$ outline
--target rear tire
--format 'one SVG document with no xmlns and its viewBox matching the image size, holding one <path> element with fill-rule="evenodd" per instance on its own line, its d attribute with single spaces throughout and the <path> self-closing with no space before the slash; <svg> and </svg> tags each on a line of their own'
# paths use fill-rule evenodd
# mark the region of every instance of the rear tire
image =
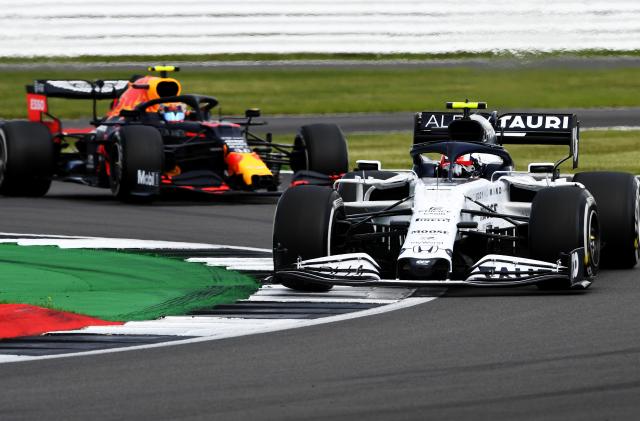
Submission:
<svg viewBox="0 0 640 421">
<path fill-rule="evenodd" d="M 597 273 L 600 262 L 600 228 L 597 209 L 595 201 L 588 191 L 576 186 L 563 186 L 542 189 L 535 196 L 532 203 L 529 227 L 529 246 L 531 258 L 554 263 L 563 254 L 567 254 L 580 247 L 584 247 L 585 251 L 584 272 L 587 277 L 591 277 Z M 552 280 L 539 283 L 538 287 L 542 289 L 566 289 L 570 287 L 569 282 L 564 283 L 559 280 Z"/>
<path fill-rule="evenodd" d="M 294 172 L 302 170 L 306 170 L 318 172 L 328 175 L 339 175 L 347 172 L 349 167 L 347 143 L 343 133 L 337 125 L 333 124 L 312 124 L 301 127 L 298 134 L 295 139 L 293 152 L 291 160 L 291 167 Z"/>
<path fill-rule="evenodd" d="M 341 199 L 338 194 L 330 188 L 310 185 L 303 185 L 285 190 L 277 205 L 274 222 L 273 237 L 274 259 L 274 270 L 293 265 L 299 258 L 304 260 L 331 255 L 332 245 L 332 233 L 336 220 L 344 215 Z M 285 286 L 295 290 L 311 292 L 322 292 L 330 290 L 332 286 L 308 281 L 286 279 L 275 279 Z"/>
<path fill-rule="evenodd" d="M 0 194 L 11 196 L 41 197 L 47 193 L 50 187 L 54 170 L 54 147 L 52 137 L 47 127 L 40 123 L 27 121 L 12 121 L 4 124 L 0 127 Z"/>
<path fill-rule="evenodd" d="M 640 182 L 631 174 L 615 172 L 583 172 L 575 175 L 573 181 L 582 183 L 594 197 L 598 206 L 602 235 L 603 248 L 602 253 L 602 263 L 603 267 L 619 269 L 632 268 L 637 264 L 640 257 L 639 247 L 640 235 Z"/>
<path fill-rule="evenodd" d="M 146 126 L 125 126 L 118 132 L 116 144 L 110 164 L 110 178 L 111 190 L 117 198 L 125 202 L 148 202 L 154 199 L 159 193 L 161 176 L 164 164 L 164 144 L 159 131 L 154 128 Z M 139 171 L 143 171 L 144 185 L 139 182 Z"/>
</svg>

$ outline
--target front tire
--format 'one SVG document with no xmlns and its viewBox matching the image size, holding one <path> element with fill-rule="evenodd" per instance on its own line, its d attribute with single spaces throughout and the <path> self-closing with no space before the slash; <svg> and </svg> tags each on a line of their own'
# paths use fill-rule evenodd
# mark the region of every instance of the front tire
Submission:
<svg viewBox="0 0 640 421">
<path fill-rule="evenodd" d="M 347 142 L 340 128 L 334 124 L 312 124 L 301 127 L 294 141 L 294 147 L 291 160 L 291 167 L 294 172 L 304 170 L 313 171 L 328 175 L 338 175 L 347 173 L 349 166 Z"/>
<path fill-rule="evenodd" d="M 12 121 L 4 124 L 0 127 L 0 194 L 11 196 L 41 197 L 47 193 L 50 187 L 54 170 L 54 147 L 51 135 L 47 127 L 40 123 L 27 121 Z"/>
<path fill-rule="evenodd" d="M 274 266 L 275 271 L 291 266 L 299 259 L 304 260 L 331 255 L 334 239 L 332 235 L 336 221 L 344 215 L 341 199 L 337 193 L 330 188 L 310 185 L 304 185 L 288 189 L 283 194 L 278 202 L 275 215 L 273 232 Z M 285 286 L 295 290 L 311 292 L 321 292 L 330 290 L 332 286 L 298 279 L 275 278 Z"/>
<path fill-rule="evenodd" d="M 112 153 L 110 165 L 110 180 L 111 190 L 118 199 L 125 202 L 149 202 L 159 194 L 160 186 L 160 179 L 164 164 L 164 144 L 159 131 L 154 128 L 146 126 L 124 126 L 116 135 L 115 149 Z"/>
<path fill-rule="evenodd" d="M 594 197 L 597 203 L 602 231 L 602 240 L 603 244 L 602 257 L 603 267 L 618 269 L 632 268 L 637 264 L 640 257 L 639 241 L 640 237 L 640 185 L 636 177 L 631 174 L 615 172 L 583 172 L 575 175 L 573 181 L 581 183 Z"/>
<path fill-rule="evenodd" d="M 529 246 L 531 258 L 551 262 L 557 261 L 561 254 L 568 254 L 574 250 L 581 247 L 585 249 L 584 272 L 587 277 L 592 277 L 598 272 L 600 261 L 600 227 L 598 213 L 595 200 L 588 191 L 577 186 L 562 186 L 542 189 L 535 196 L 532 203 L 529 227 Z M 565 289 L 571 286 L 569 282 L 564 283 L 559 280 L 549 280 L 537 285 L 542 289 Z"/>
</svg>

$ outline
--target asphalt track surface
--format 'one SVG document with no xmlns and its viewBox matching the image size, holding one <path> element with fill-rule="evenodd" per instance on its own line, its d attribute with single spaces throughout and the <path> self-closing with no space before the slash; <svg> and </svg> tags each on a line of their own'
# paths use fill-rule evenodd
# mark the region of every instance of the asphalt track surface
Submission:
<svg viewBox="0 0 640 421">
<path fill-rule="evenodd" d="M 539 292 L 534 288 L 498 290 L 458 289 L 426 304 L 390 313 L 325 325 L 196 344 L 101 355 L 6 364 L 0 365 L 0 420 L 27 419 L 152 419 L 156 420 L 339 419 L 523 419 L 636 419 L 640 413 L 640 335 L 637 322 L 640 318 L 640 282 L 638 269 L 604 273 L 586 293 L 556 294 Z M 108 192 L 75 185 L 55 183 L 49 196 L 41 199 L 0 198 L 0 227 L 7 232 L 87 235 L 201 242 L 269 247 L 275 198 L 257 198 L 237 200 L 164 200 L 150 206 L 123 205 L 112 200 Z"/>
</svg>

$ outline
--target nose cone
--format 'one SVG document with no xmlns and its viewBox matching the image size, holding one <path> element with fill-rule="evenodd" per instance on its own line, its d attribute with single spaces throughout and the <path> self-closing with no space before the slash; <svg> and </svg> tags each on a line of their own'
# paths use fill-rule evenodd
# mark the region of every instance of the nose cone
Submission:
<svg viewBox="0 0 640 421">
<path fill-rule="evenodd" d="M 428 258 L 426 259 L 414 258 L 399 259 L 397 269 L 399 279 L 442 280 L 449 279 L 450 264 L 448 260 L 441 258 Z"/>
</svg>

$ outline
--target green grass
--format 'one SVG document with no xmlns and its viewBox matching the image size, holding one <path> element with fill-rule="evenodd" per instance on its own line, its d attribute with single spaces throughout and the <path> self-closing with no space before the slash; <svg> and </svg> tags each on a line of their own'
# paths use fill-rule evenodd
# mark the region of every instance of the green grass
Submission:
<svg viewBox="0 0 640 421">
<path fill-rule="evenodd" d="M 355 68 L 339 69 L 331 68 L 313 69 L 303 68 L 269 69 L 264 68 L 191 70 L 187 69 L 177 75 L 184 85 L 184 91 L 213 95 L 219 99 L 224 114 L 239 114 L 249 107 L 259 107 L 266 114 L 336 113 L 414 111 L 429 109 L 441 109 L 447 100 L 473 99 L 487 101 L 491 108 L 560 108 L 640 106 L 640 96 L 637 88 L 640 72 L 638 68 L 581 69 L 555 68 L 510 68 L 474 69 L 457 66 L 442 68 L 412 68 L 390 69 Z M 129 74 L 122 71 L 0 70 L 0 118 L 23 118 L 26 114 L 24 92 L 24 85 L 38 78 L 104 79 L 111 78 L 129 78 Z M 51 100 L 51 112 L 63 118 L 87 117 L 92 112 L 88 101 L 58 100 Z"/>
<path fill-rule="evenodd" d="M 240 273 L 169 258 L 104 250 L 73 249 L 67 250 L 49 246 L 20 246 L 13 244 L 1 244 L 0 249 L 0 302 L 30 304 L 52 309 L 68 311 L 114 321 L 147 320 L 167 315 L 183 315 L 195 310 L 215 305 L 232 303 L 253 293 L 259 286 L 254 279 Z"/>
<path fill-rule="evenodd" d="M 579 171 L 604 170 L 624 171 L 636 174 L 640 174 L 640 131 L 625 131 L 603 130 L 581 132 Z M 348 137 L 351 167 L 355 167 L 355 161 L 359 159 L 376 159 L 381 161 L 384 168 L 411 168 L 411 161 L 409 155 L 412 139 L 412 132 L 397 132 L 385 134 L 353 134 Z M 504 146 L 510 153 L 516 164 L 516 170 L 526 170 L 529 162 L 555 162 L 568 154 L 568 146 L 550 146 L 508 145 Z M 561 166 L 561 172 L 572 172 L 570 163 L 566 163 Z"/>
</svg>

